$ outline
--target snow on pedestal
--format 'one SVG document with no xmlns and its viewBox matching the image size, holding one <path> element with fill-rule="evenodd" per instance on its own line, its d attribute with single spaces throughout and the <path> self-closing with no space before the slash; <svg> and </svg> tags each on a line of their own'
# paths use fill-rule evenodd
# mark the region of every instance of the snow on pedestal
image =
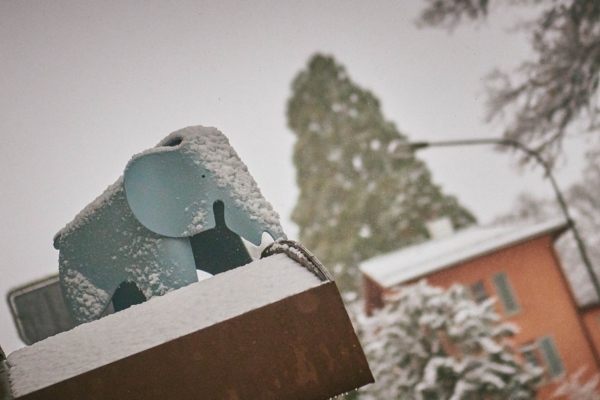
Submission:
<svg viewBox="0 0 600 400">
<path fill-rule="evenodd" d="M 318 286 L 323 283 L 315 276 L 285 255 L 277 254 L 191 285 L 91 323 L 87 323 L 68 331 L 16 351 L 8 356 L 9 376 L 14 397 L 19 397 L 162 344 Z"/>
</svg>

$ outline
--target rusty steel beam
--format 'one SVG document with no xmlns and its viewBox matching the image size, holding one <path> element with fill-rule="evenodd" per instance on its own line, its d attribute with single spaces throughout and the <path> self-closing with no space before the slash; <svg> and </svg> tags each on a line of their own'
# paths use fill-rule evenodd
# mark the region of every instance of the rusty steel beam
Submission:
<svg viewBox="0 0 600 400">
<path fill-rule="evenodd" d="M 326 399 L 373 382 L 369 367 L 334 282 L 330 281 L 306 291 L 133 355 L 15 399 L 20 400 L 61 400 L 70 399 L 93 400 L 213 399 L 218 400 L 264 399 L 309 400 Z"/>
</svg>

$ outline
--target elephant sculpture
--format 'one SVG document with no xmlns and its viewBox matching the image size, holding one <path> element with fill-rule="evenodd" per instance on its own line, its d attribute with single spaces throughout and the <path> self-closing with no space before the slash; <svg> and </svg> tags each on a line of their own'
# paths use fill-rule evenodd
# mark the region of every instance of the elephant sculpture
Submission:
<svg viewBox="0 0 600 400">
<path fill-rule="evenodd" d="M 132 157 L 122 176 L 101 195 L 83 210 L 55 236 L 54 245 L 59 251 L 59 274 L 63 293 L 67 307 L 77 324 L 97 319 L 104 313 L 111 300 L 116 311 L 197 281 L 196 268 L 215 274 L 246 264 L 252 260 L 239 236 L 256 245 L 261 243 L 262 235 L 265 231 L 274 239 L 285 238 L 278 215 L 263 197 L 254 180 L 224 135 L 215 128 L 193 126 L 171 133 L 155 147 Z"/>
</svg>

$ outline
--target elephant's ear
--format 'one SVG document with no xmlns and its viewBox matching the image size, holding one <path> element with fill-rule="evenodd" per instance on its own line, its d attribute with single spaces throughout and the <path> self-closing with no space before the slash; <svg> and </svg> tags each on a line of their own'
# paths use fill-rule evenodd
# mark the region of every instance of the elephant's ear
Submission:
<svg viewBox="0 0 600 400">
<path fill-rule="evenodd" d="M 178 148 L 157 148 L 133 158 L 126 168 L 124 175 L 124 186 L 126 198 L 133 213 L 140 223 L 150 230 L 163 236 L 176 237 L 191 236 L 195 231 L 209 229 L 215 225 L 213 212 L 205 212 L 212 209 L 212 205 L 206 204 L 206 195 L 210 190 L 210 179 L 208 171 L 195 163 L 193 159 Z"/>
</svg>

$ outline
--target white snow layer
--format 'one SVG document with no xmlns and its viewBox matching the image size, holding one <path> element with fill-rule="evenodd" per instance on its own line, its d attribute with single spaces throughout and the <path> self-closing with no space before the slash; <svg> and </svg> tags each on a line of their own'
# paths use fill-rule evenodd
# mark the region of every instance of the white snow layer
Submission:
<svg viewBox="0 0 600 400">
<path fill-rule="evenodd" d="M 534 224 L 529 223 L 506 226 L 494 226 L 490 227 L 474 226 L 457 232 L 451 236 L 432 240 L 369 259 L 363 262 L 359 267 L 361 271 L 383 287 L 391 287 L 429 274 L 517 243 L 547 234 L 555 233 L 567 228 L 567 224 L 563 217 L 545 222 Z"/>
<path fill-rule="evenodd" d="M 320 285 L 321 281 L 306 269 L 283 254 L 277 254 L 190 285 L 161 297 L 156 297 L 144 303 L 93 322 L 81 325 L 73 329 L 13 352 L 8 357 L 10 383 L 16 398 L 115 361 L 272 303 Z"/>
<path fill-rule="evenodd" d="M 276 238 L 285 237 L 280 224 L 278 212 L 274 211 L 270 203 L 266 201 L 256 183 L 243 162 L 230 144 L 226 136 L 214 127 L 190 126 L 172 133 L 160 142 L 157 147 L 141 154 L 156 151 L 166 151 L 161 147 L 177 138 L 182 139 L 185 152 L 195 156 L 197 164 L 206 168 L 213 173 L 217 180 L 217 185 L 221 188 L 228 187 L 231 198 L 236 206 L 248 211 L 252 219 L 256 219 L 263 226 L 271 231 Z M 204 214 L 199 214 L 194 222 L 188 228 L 187 232 L 190 236 L 204 230 Z"/>
<path fill-rule="evenodd" d="M 158 152 L 177 151 L 178 147 L 163 147 L 168 143 L 179 137 L 184 143 L 186 152 L 196 156 L 197 162 L 201 163 L 216 176 L 218 187 L 229 187 L 231 196 L 234 204 L 248 211 L 252 219 L 256 219 L 263 226 L 271 231 L 277 238 L 286 237 L 280 225 L 279 214 L 275 211 L 270 203 L 264 199 L 261 192 L 246 166 L 233 148 L 224 134 L 214 127 L 190 126 L 171 133 L 159 142 L 157 146 L 135 155 L 131 159 L 147 154 Z M 114 184 L 109 186 L 101 195 L 88 205 L 70 222 L 59 232 L 56 236 L 67 234 L 85 224 L 89 218 L 107 203 L 111 202 L 118 192 L 123 190 L 123 175 Z M 188 228 L 187 235 L 191 236 L 205 229 L 205 216 L 202 209 Z"/>
</svg>

